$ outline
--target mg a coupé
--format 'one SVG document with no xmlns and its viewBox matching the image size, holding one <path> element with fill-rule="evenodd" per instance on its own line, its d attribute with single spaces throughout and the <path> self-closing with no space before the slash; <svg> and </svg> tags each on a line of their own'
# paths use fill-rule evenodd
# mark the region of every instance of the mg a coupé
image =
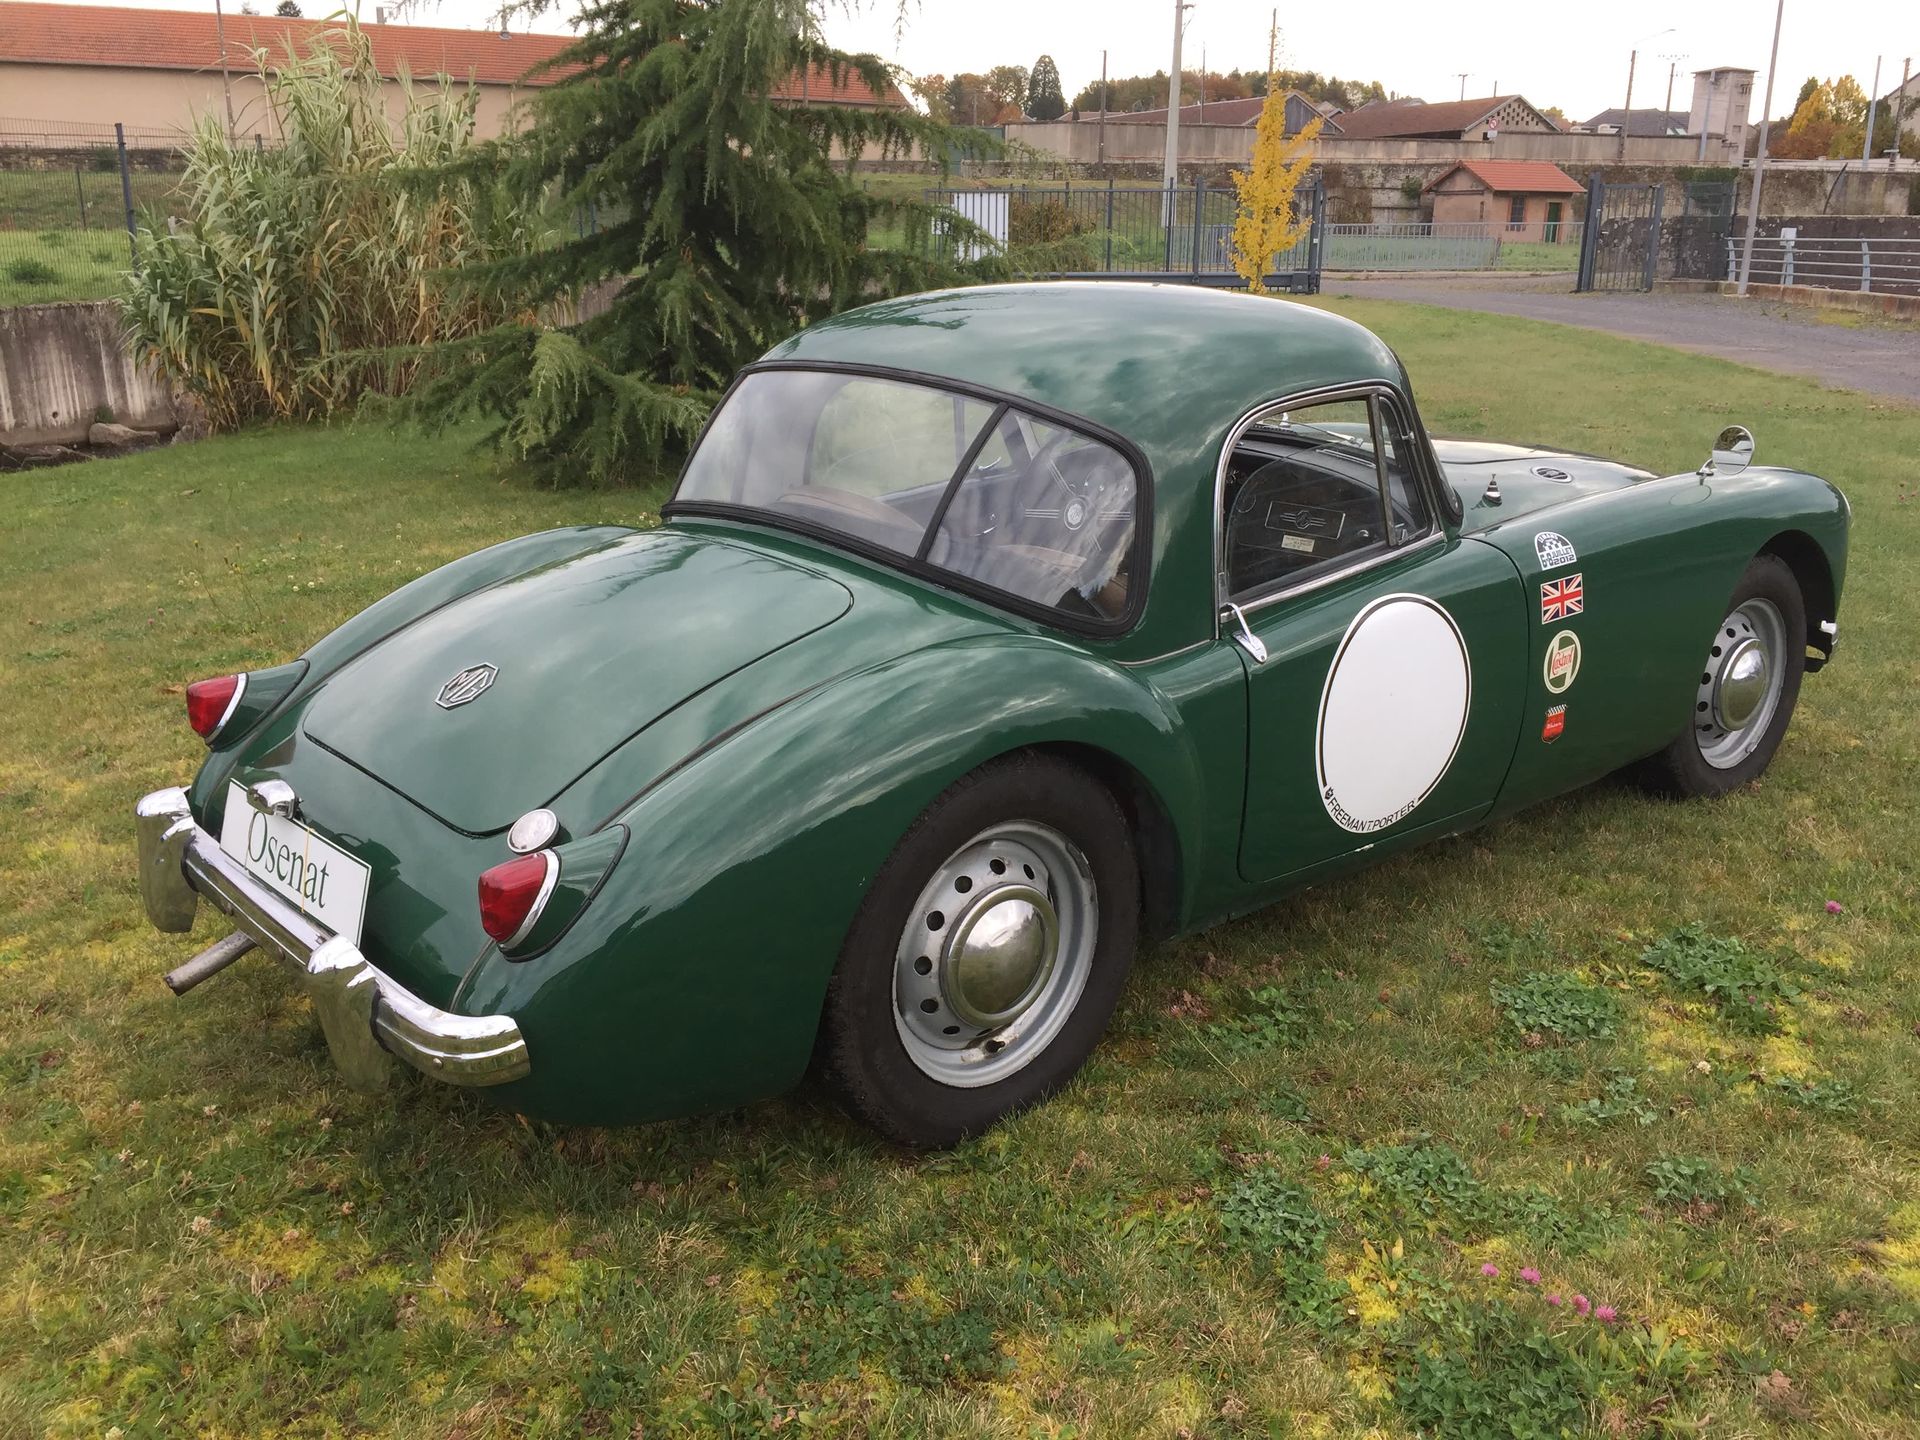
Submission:
<svg viewBox="0 0 1920 1440">
<path fill-rule="evenodd" d="M 211 748 L 193 783 L 138 803 L 139 877 L 153 924 L 185 933 L 203 898 L 239 928 L 167 977 L 182 992 L 255 947 L 280 957 L 310 994 L 337 1064 L 359 1084 L 404 1064 L 529 1114 L 590 1123 L 634 1122 L 769 1096 L 818 1063 L 855 1112 L 900 1142 L 948 1144 L 1064 1084 L 1098 1043 L 1142 934 L 1181 933 L 1260 906 L 1343 865 L 1480 824 L 1635 763 L 1684 795 L 1719 795 L 1759 775 L 1779 747 L 1805 674 L 1833 654 L 1850 516 L 1842 494 L 1812 474 L 1751 465 L 1752 437 L 1730 427 L 1699 470 L 1669 476 L 1554 450 L 1429 438 L 1401 363 L 1366 329 L 1305 306 L 1179 287 L 1053 284 L 945 292 L 871 305 L 797 334 L 740 375 L 714 415 L 656 529 L 574 528 L 508 541 L 418 578 L 281 667 L 193 684 L 189 720 Z"/>
</svg>

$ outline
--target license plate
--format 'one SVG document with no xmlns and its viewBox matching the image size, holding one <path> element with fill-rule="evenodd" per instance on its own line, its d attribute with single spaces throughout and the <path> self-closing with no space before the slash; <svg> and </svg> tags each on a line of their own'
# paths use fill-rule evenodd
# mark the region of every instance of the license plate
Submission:
<svg viewBox="0 0 1920 1440">
<path fill-rule="evenodd" d="M 299 823 L 252 808 L 243 786 L 230 782 L 220 838 L 221 848 L 255 877 L 331 932 L 359 945 L 371 867 Z"/>
</svg>

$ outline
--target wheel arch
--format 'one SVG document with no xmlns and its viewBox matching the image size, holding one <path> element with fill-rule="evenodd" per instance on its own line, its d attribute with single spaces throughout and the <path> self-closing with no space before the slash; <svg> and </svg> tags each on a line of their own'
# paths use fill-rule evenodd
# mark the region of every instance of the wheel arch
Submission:
<svg viewBox="0 0 1920 1440">
<path fill-rule="evenodd" d="M 1072 741 L 1052 741 L 1026 747 L 1035 753 L 1057 756 L 1091 775 L 1112 794 L 1126 816 L 1135 848 L 1140 878 L 1142 930 L 1145 937 L 1164 938 L 1178 929 L 1185 859 L 1180 835 L 1166 807 L 1145 775 L 1123 758 L 1094 744 Z"/>
<path fill-rule="evenodd" d="M 1837 595 L 1833 569 L 1822 546 L 1804 530 L 1791 529 L 1778 532 L 1762 546 L 1758 554 L 1778 558 L 1789 567 L 1801 591 L 1805 607 L 1807 623 L 1806 644 L 1820 656 L 1807 661 L 1808 671 L 1817 670 L 1831 655 L 1835 636 L 1823 627 L 1837 620 Z"/>
</svg>

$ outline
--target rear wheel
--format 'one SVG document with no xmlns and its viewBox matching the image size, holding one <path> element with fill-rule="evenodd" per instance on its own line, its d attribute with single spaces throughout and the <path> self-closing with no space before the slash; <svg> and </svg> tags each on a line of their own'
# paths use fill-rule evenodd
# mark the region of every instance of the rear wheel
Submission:
<svg viewBox="0 0 1920 1440">
<path fill-rule="evenodd" d="M 916 1147 L 950 1145 L 1049 1094 L 1070 1079 L 1096 1045 L 1117 1000 L 1137 942 L 1139 875 L 1124 816 L 1103 785 L 1053 757 L 1023 755 L 996 762 L 954 784 L 915 822 L 877 876 L 850 931 L 830 987 L 823 1019 L 823 1056 L 829 1078 L 855 1113 L 893 1140 Z"/>
<path fill-rule="evenodd" d="M 1666 787 L 1683 795 L 1723 795 L 1759 776 L 1768 767 L 1787 729 L 1804 673 L 1807 631 L 1803 596 L 1789 566 L 1774 555 L 1760 555 L 1749 565 L 1734 593 L 1727 614 L 1714 633 L 1703 661 L 1690 727 L 1654 760 L 1655 777 Z"/>
</svg>

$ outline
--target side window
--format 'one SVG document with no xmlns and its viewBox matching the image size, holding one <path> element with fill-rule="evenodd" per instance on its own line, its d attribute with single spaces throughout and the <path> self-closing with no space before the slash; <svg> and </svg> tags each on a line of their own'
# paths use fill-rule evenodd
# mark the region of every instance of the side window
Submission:
<svg viewBox="0 0 1920 1440">
<path fill-rule="evenodd" d="M 1421 538 L 1432 529 L 1432 514 L 1419 485 L 1408 435 L 1391 406 L 1362 397 L 1277 410 L 1263 416 L 1242 436 L 1229 463 L 1224 499 L 1222 567 L 1226 594 L 1238 599 L 1278 590 Z"/>
</svg>

